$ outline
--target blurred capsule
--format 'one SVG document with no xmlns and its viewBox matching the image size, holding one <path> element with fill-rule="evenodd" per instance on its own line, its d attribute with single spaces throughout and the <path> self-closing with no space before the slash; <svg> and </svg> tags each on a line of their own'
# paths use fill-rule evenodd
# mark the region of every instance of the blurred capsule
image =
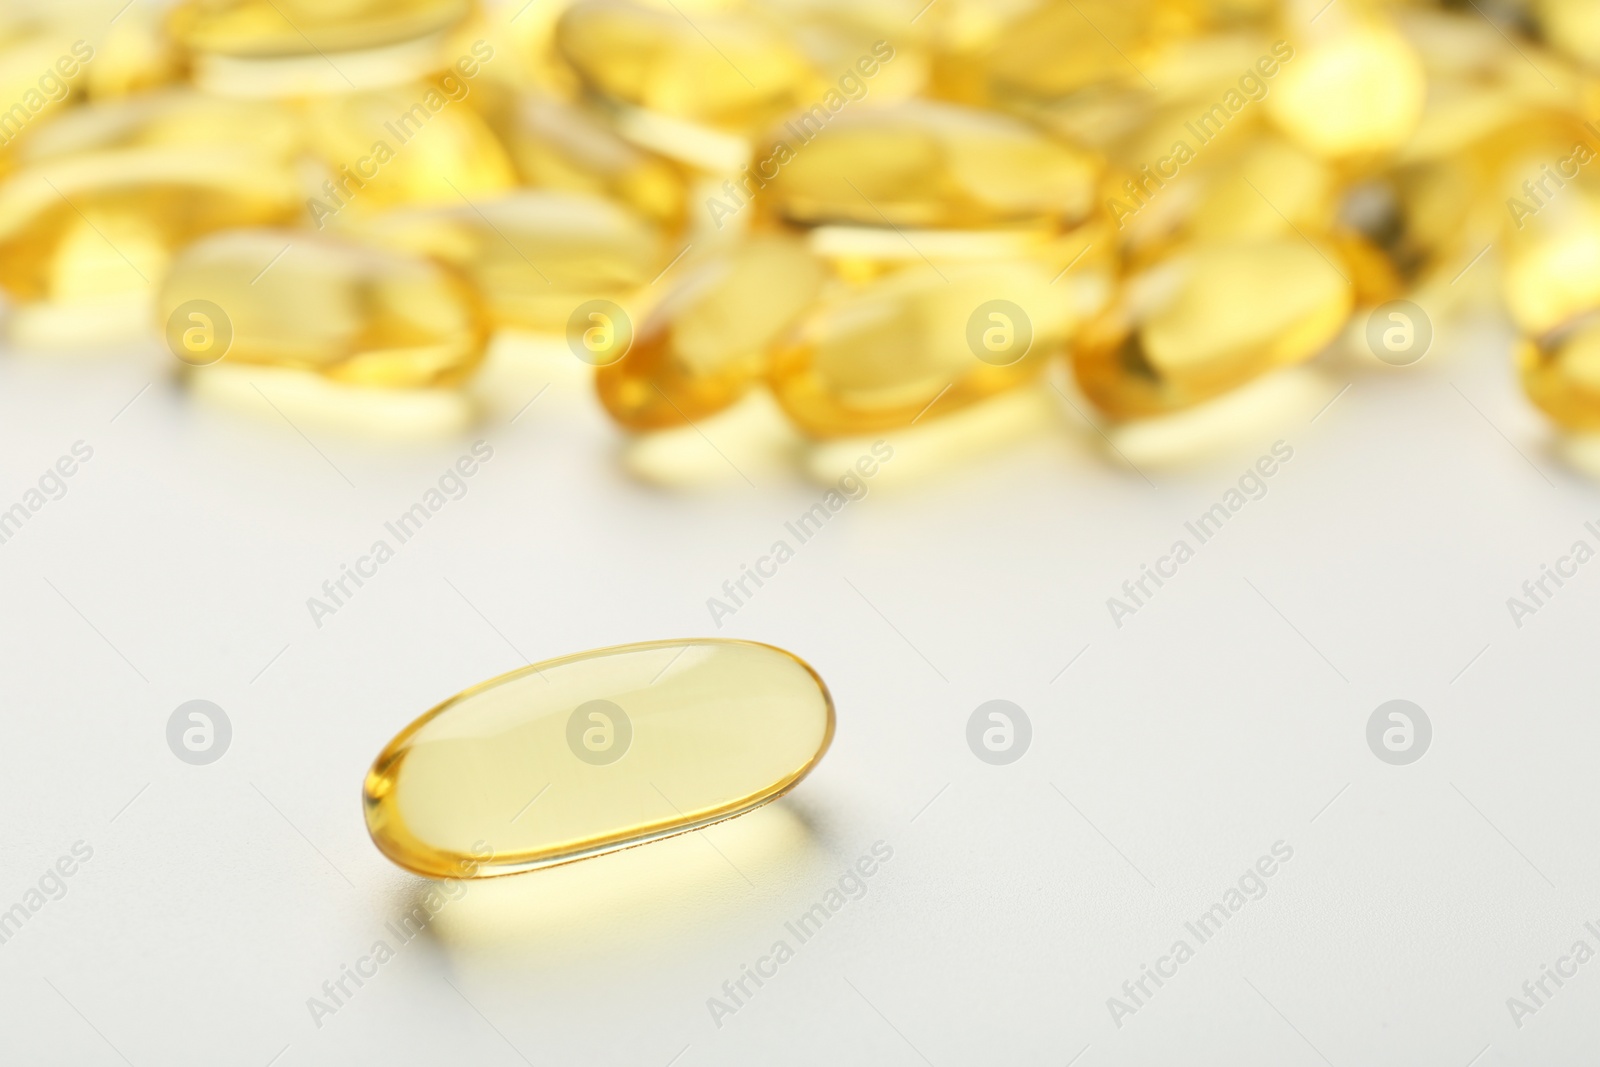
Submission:
<svg viewBox="0 0 1600 1067">
<path fill-rule="evenodd" d="M 1528 336 L 1541 337 L 1600 306 L 1600 135 L 1571 121 L 1551 130 L 1539 131 L 1514 147 L 1505 145 L 1493 190 L 1506 198 L 1495 206 L 1505 231 L 1502 285 L 1508 310 L 1519 328 Z"/>
<path fill-rule="evenodd" d="M 205 90 L 229 95 L 281 97 L 326 92 L 343 92 L 398 84 L 436 72 L 456 57 L 444 55 L 448 33 L 470 13 L 471 0 L 254 0 L 186 0 L 171 13 L 168 24 L 173 37 L 190 55 L 195 83 Z"/>
<path fill-rule="evenodd" d="M 563 330 L 575 305 L 591 298 L 625 302 L 665 266 L 662 238 L 654 228 L 624 208 L 600 197 L 582 193 L 524 190 L 493 199 L 438 208 L 405 208 L 374 220 L 366 230 L 376 242 L 412 253 L 429 255 L 456 268 L 477 290 L 495 324 L 549 332 Z"/>
<path fill-rule="evenodd" d="M 1047 220 L 1071 225 L 1087 217 L 1094 205 L 1096 164 L 1091 156 L 1008 116 L 921 100 L 833 114 L 820 107 L 797 113 L 777 131 L 751 171 L 717 198 L 724 214 L 736 212 L 751 195 L 766 212 L 786 222 L 810 226 L 831 223 L 927 228 L 984 227 Z"/>
<path fill-rule="evenodd" d="M 1181 409 L 1228 391 L 1272 369 L 1310 359 L 1338 334 L 1353 307 L 1353 285 L 1336 264 L 1335 252 L 1297 236 L 1203 242 L 1184 247 L 1132 276 L 1107 312 L 1085 329 L 1073 350 L 1072 365 L 1081 389 L 1100 409 L 1115 418 L 1149 417 Z"/>
<path fill-rule="evenodd" d="M 93 44 L 66 29 L 30 24 L 0 26 L 0 169 L 17 146 L 52 120 L 70 112 L 71 104 L 84 95 L 87 79 L 84 72 L 97 53 Z"/>
<path fill-rule="evenodd" d="M 1060 100 L 1082 93 L 1099 93 L 1110 87 L 1151 84 L 1145 73 L 1162 49 L 1175 38 L 1194 32 L 1199 22 L 1194 12 L 1169 0 L 1044 0 L 1029 13 L 1006 26 L 981 61 L 989 99 L 1004 105 L 1022 106 Z"/>
<path fill-rule="evenodd" d="M 315 187 L 306 209 L 319 229 L 348 210 L 357 218 L 396 206 L 424 204 L 454 205 L 507 191 L 516 185 L 514 168 L 503 147 L 480 115 L 462 103 L 473 90 L 471 80 L 451 75 L 434 82 L 419 82 L 391 88 L 307 100 L 303 106 L 308 138 L 327 174 Z"/>
<path fill-rule="evenodd" d="M 1330 5 L 1322 15 L 1295 34 L 1295 42 L 1284 42 L 1288 54 L 1279 56 L 1282 67 L 1264 103 L 1279 128 L 1306 148 L 1327 158 L 1369 158 L 1401 146 L 1413 132 L 1421 118 L 1427 89 L 1425 72 L 1417 52 L 1393 24 L 1372 11 L 1352 5 Z"/>
<path fill-rule="evenodd" d="M 114 336 L 147 321 L 149 298 L 179 248 L 200 236 L 222 228 L 285 222 L 298 207 L 296 184 L 288 171 L 264 156 L 221 148 L 169 145 L 87 152 L 45 161 L 17 173 L 0 185 L 0 283 L 21 306 L 13 330 L 33 342 L 56 343 L 82 338 Z"/>
<path fill-rule="evenodd" d="M 821 301 L 774 356 L 769 379 L 781 406 L 803 431 L 817 437 L 844 436 L 897 427 L 947 414 L 1028 381 L 1064 346 L 1078 322 L 1072 290 L 1051 284 L 1055 271 L 1037 261 L 1001 261 L 912 265 L 854 290 Z"/>
<path fill-rule="evenodd" d="M 283 164 L 291 162 L 302 146 L 301 128 L 292 113 L 272 103 L 212 97 L 187 88 L 169 88 L 72 109 L 55 122 L 27 138 L 18 148 L 16 160 L 24 166 L 73 154 L 139 147 L 168 146 L 206 147 L 258 156 Z"/>
<path fill-rule="evenodd" d="M 685 178 L 681 169 L 661 156 L 624 140 L 593 110 L 541 95 L 506 92 L 491 113 L 490 121 L 503 142 L 523 181 L 534 187 L 594 193 L 618 199 L 663 226 L 674 226 L 683 218 L 685 203 Z"/>
<path fill-rule="evenodd" d="M 690 13 L 632 0 L 580 0 L 564 12 L 556 28 L 555 47 L 588 89 L 610 100 L 670 118 L 734 133 L 755 131 L 809 97 L 816 75 L 780 25 L 753 3 L 705 5 L 714 9 Z"/>
<path fill-rule="evenodd" d="M 1600 9 L 1590 0 L 1532 0 L 1533 12 L 1543 35 L 1553 47 L 1593 68 L 1600 68 Z"/>
<path fill-rule="evenodd" d="M 728 407 L 765 374 L 773 348 L 783 333 L 809 308 L 822 288 L 824 269 L 801 241 L 779 235 L 759 235 L 729 249 L 722 249 L 675 267 L 670 290 L 639 324 L 630 348 L 620 359 L 600 366 L 595 380 L 599 397 L 611 416 L 628 429 L 647 430 L 684 425 Z"/>
<path fill-rule="evenodd" d="M 320 372 L 337 381 L 363 386 L 414 387 L 450 384 L 464 379 L 482 358 L 488 332 L 482 314 L 468 286 L 446 268 L 427 259 L 294 230 L 241 230 L 218 234 L 190 246 L 176 262 L 160 292 L 158 311 L 176 355 L 199 365 L 220 357 L 233 364 L 262 364 Z"/>
<path fill-rule="evenodd" d="M 1565 429 L 1588 432 L 1600 431 L 1600 313 L 1591 312 L 1538 337 L 1521 340 L 1518 349 L 1518 367 L 1524 389 L 1533 403 Z"/>
</svg>

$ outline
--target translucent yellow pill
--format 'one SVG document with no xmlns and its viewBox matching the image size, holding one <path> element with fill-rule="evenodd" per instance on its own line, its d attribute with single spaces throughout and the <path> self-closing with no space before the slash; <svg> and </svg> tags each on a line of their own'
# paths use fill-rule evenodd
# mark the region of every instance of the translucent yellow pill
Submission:
<svg viewBox="0 0 1600 1067">
<path fill-rule="evenodd" d="M 491 113 L 491 124 L 503 142 L 524 182 L 534 187 L 594 193 L 618 199 L 654 221 L 669 226 L 677 225 L 684 213 L 685 177 L 681 168 L 662 157 L 621 138 L 595 110 L 537 94 L 508 94 Z"/>
<path fill-rule="evenodd" d="M 430 386 L 461 381 L 482 359 L 488 329 L 473 292 L 452 271 L 428 259 L 358 244 L 345 239 L 288 230 L 242 230 L 219 234 L 190 246 L 175 263 L 159 295 L 159 321 L 176 356 L 199 366 L 223 358 L 233 363 L 264 364 L 318 371 L 345 383 L 386 387 Z"/>
<path fill-rule="evenodd" d="M 778 648 L 748 642 L 706 639 L 627 645 L 546 661 L 492 679 L 442 703 L 400 733 L 379 755 L 365 781 L 364 798 L 368 830 L 380 851 L 405 869 L 430 877 L 494 876 L 552 866 L 682 833 L 748 812 L 784 794 L 810 771 L 826 751 L 835 729 L 830 693 L 809 666 Z"/>
<path fill-rule="evenodd" d="M 475 286 L 496 324 L 542 331 L 563 331 L 576 305 L 592 298 L 623 302 L 650 281 L 666 265 L 661 235 L 644 220 L 609 200 L 589 194 L 526 190 L 493 199 L 432 209 L 404 209 L 374 220 L 367 231 L 375 241 L 412 252 L 430 255 L 457 268 Z"/>
<path fill-rule="evenodd" d="M 1592 67 L 1600 67 L 1600 8 L 1588 0 L 1532 0 L 1532 8 L 1544 35 L 1554 47 Z"/>
<path fill-rule="evenodd" d="M 1538 337 L 1521 340 L 1518 349 L 1518 367 L 1524 389 L 1531 400 L 1557 423 L 1568 429 L 1589 432 L 1600 430 L 1600 316 L 1590 313 Z"/>
<path fill-rule="evenodd" d="M 422 204 L 454 205 L 507 191 L 517 184 L 510 158 L 482 116 L 464 103 L 474 90 L 471 80 L 453 79 L 448 86 L 435 82 L 418 82 L 384 89 L 319 98 L 305 102 L 303 112 L 308 140 L 326 169 L 306 206 L 312 223 L 324 228 L 338 215 L 341 222 L 396 206 Z"/>
<path fill-rule="evenodd" d="M 1078 338 L 1071 361 L 1081 389 L 1098 407 L 1116 418 L 1132 418 L 1168 413 L 1216 396 L 1274 368 L 1302 361 L 1317 353 L 1337 335 L 1353 307 L 1354 288 L 1335 252 L 1298 237 L 1195 243 L 1129 278 L 1114 304 Z"/>
<path fill-rule="evenodd" d="M 600 366 L 595 384 L 602 403 L 617 422 L 631 429 L 646 430 L 683 425 L 729 406 L 766 372 L 770 355 L 779 338 L 811 305 L 823 285 L 824 268 L 801 241 L 777 235 L 759 235 L 730 250 L 720 250 L 675 266 L 669 292 L 637 327 L 632 345 L 620 360 Z"/>
<path fill-rule="evenodd" d="M 190 53 L 196 83 L 209 91 L 246 96 L 290 96 L 326 92 L 338 93 L 393 84 L 430 74 L 455 57 L 443 54 L 449 31 L 465 18 L 471 9 L 470 0 L 344 0 L 335 4 L 314 0 L 188 0 L 173 11 L 168 24 L 175 39 Z"/>
<path fill-rule="evenodd" d="M 1097 165 L 1091 156 L 1008 116 L 929 101 L 913 102 L 823 115 L 802 111 L 785 122 L 775 133 L 752 170 L 755 201 L 783 221 L 805 225 L 848 223 L 876 226 L 977 227 L 1051 219 L 1070 225 L 1086 217 L 1094 203 Z"/>
<path fill-rule="evenodd" d="M 1164 0 L 1076 0 L 1037 4 L 1031 12 L 1008 26 L 983 61 L 992 96 L 1004 103 L 1033 103 L 1060 99 L 1078 93 L 1121 84 L 1148 85 L 1143 71 L 1152 65 L 1160 49 L 1176 35 L 1193 31 L 1197 20 L 1193 12 Z"/>
<path fill-rule="evenodd" d="M 80 34 L 61 28 L 25 24 L 0 28 L 0 167 L 8 154 L 40 128 L 70 111 L 72 102 L 83 97 L 87 83 L 86 69 L 95 58 L 95 46 Z"/>
<path fill-rule="evenodd" d="M 1281 129 L 1308 149 L 1330 158 L 1369 156 L 1397 148 L 1412 134 L 1421 118 L 1427 91 L 1426 74 L 1416 50 L 1396 28 L 1375 16 L 1333 8 L 1297 37 L 1292 58 L 1284 63 L 1264 104 Z"/>
<path fill-rule="evenodd" d="M 628 0 L 581 0 L 564 12 L 556 29 L 556 48 L 588 88 L 613 100 L 668 117 L 735 131 L 753 130 L 801 102 L 815 77 L 808 61 L 778 23 L 751 4 L 719 4 L 712 10 L 690 12 Z"/>
<path fill-rule="evenodd" d="M 1529 336 L 1541 336 L 1600 306 L 1600 171 L 1600 154 L 1587 146 L 1589 162 L 1580 166 L 1574 157 L 1566 157 L 1572 176 L 1561 178 L 1562 160 L 1531 155 L 1518 156 L 1527 185 L 1506 201 L 1506 245 L 1502 284 L 1507 307 L 1518 326 Z"/>
<path fill-rule="evenodd" d="M 140 147 L 167 146 L 205 147 L 264 158 L 269 167 L 291 163 L 304 144 L 301 126 L 292 112 L 273 103 L 213 97 L 187 88 L 168 88 L 74 108 L 21 143 L 15 156 L 20 166 L 81 153 Z"/>
<path fill-rule="evenodd" d="M 1078 308 L 1071 288 L 1051 285 L 1055 269 L 1027 259 L 972 263 L 918 264 L 883 277 L 845 295 L 822 301 L 773 357 L 769 381 L 782 408 L 802 430 L 819 438 L 874 432 L 936 418 L 1029 380 L 1064 346 L 1078 322 Z"/>
<path fill-rule="evenodd" d="M 24 306 L 14 327 L 31 341 L 52 342 L 114 335 L 148 321 L 148 301 L 179 248 L 197 237 L 223 228 L 283 222 L 296 211 L 298 190 L 291 174 L 282 166 L 253 153 L 181 145 L 141 147 L 81 153 L 46 160 L 17 173 L 0 185 L 0 284 Z"/>
</svg>

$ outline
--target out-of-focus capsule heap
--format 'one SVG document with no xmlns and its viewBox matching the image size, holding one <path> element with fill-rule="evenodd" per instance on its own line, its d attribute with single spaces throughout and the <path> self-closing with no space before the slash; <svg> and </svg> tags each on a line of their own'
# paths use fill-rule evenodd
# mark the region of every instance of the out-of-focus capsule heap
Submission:
<svg viewBox="0 0 1600 1067">
<path fill-rule="evenodd" d="M 13 347 L 60 349 L 162 335 L 200 392 L 265 376 L 371 423 L 470 384 L 496 337 L 535 338 L 592 369 L 598 402 L 628 432 L 683 431 L 765 390 L 790 426 L 811 439 L 841 438 L 930 423 L 1055 374 L 1112 424 L 1165 416 L 1207 403 L 1365 333 L 1375 308 L 1413 300 L 1438 326 L 1497 287 L 1521 340 L 1516 360 L 1529 398 L 1563 427 L 1600 428 L 1600 125 L 1600 6 L 1589 0 L 524 0 L 487 6 L 465 0 L 42 0 L 0 13 L 0 275 Z"/>
</svg>

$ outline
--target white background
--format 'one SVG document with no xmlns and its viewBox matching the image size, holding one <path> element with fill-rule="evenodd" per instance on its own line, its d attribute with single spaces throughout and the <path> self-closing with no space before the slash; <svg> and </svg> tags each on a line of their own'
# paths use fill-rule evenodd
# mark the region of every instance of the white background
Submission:
<svg viewBox="0 0 1600 1067">
<path fill-rule="evenodd" d="M 17 1064 L 673 1063 L 1474 1065 L 1591 1063 L 1600 1025 L 1600 960 L 1590 962 L 1518 1029 L 1505 1002 L 1600 921 L 1600 725 L 1592 706 L 1600 564 L 1590 564 L 1518 630 L 1505 602 L 1600 519 L 1592 476 L 1519 395 L 1502 335 L 1469 330 L 1405 371 L 1337 355 L 1266 393 L 1270 409 L 1182 469 L 1159 461 L 1137 438 L 1115 438 L 1133 469 L 1050 388 L 1009 401 L 1001 443 L 959 421 L 892 435 L 896 459 L 718 632 L 705 603 L 822 493 L 800 463 L 745 443 L 725 419 L 677 436 L 665 461 L 628 448 L 568 365 L 509 355 L 481 383 L 483 424 L 433 442 L 380 443 L 285 419 L 263 404 L 237 411 L 199 403 L 158 352 L 0 358 L 0 506 L 8 506 L 80 438 L 95 455 L 1 552 L 0 909 L 14 903 L 80 838 L 94 855 L 0 952 L 0 1061 Z M 622 642 L 714 633 L 789 647 L 824 676 L 838 704 L 838 738 L 818 769 L 782 802 L 705 832 L 546 872 L 473 884 L 319 1027 L 307 1005 L 427 890 L 369 844 L 358 803 L 362 774 L 386 740 L 440 698 L 525 662 Z M 495 457 L 347 606 L 315 628 L 305 603 L 481 436 Z M 1295 455 L 1241 513 L 1120 630 L 1105 603 L 1280 438 Z M 1294 857 L 1120 1029 L 1106 1003 L 1280 839 Z M 894 858 L 720 1028 L 706 1005 L 880 839 Z M 1033 720 L 1033 747 L 1013 766 L 985 766 L 966 747 L 967 716 L 995 697 L 1017 701 Z M 178 703 L 198 697 L 226 708 L 235 737 L 219 763 L 192 768 L 167 750 L 166 720 Z M 1432 749 L 1411 767 L 1386 766 L 1366 746 L 1367 717 L 1393 697 L 1417 701 L 1434 725 Z M 800 459 L 837 472 L 856 454 L 848 446 Z M 691 486 L 658 485 L 644 471 L 683 470 Z"/>
</svg>

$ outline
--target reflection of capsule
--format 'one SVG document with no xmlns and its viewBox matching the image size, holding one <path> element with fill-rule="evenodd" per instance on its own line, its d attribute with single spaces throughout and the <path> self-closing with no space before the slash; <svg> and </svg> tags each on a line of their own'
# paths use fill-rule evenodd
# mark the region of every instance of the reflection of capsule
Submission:
<svg viewBox="0 0 1600 1067">
<path fill-rule="evenodd" d="M 621 424 L 636 431 L 679 426 L 728 407 L 765 374 L 771 352 L 782 334 L 813 303 L 823 282 L 823 268 L 799 240 L 775 235 L 761 235 L 674 268 L 672 286 L 638 326 L 631 347 L 620 360 L 601 366 L 596 377 L 597 392 L 607 411 Z"/>
<path fill-rule="evenodd" d="M 781 407 L 802 430 L 817 437 L 834 437 L 893 428 L 944 415 L 1029 380 L 1064 346 L 1078 321 L 1073 290 L 1051 284 L 1055 271 L 1042 263 L 1023 260 L 912 265 L 822 301 L 799 325 L 773 359 L 769 378 Z"/>
<path fill-rule="evenodd" d="M 454 273 L 430 260 L 353 243 L 345 239 L 285 230 L 242 230 L 214 235 L 189 247 L 175 263 L 158 299 L 161 322 L 192 301 L 208 301 L 226 316 L 233 338 L 224 361 L 312 370 L 349 384 L 396 387 L 448 384 L 461 381 L 481 360 L 488 331 L 471 290 Z"/>
<path fill-rule="evenodd" d="M 1228 391 L 1272 369 L 1309 359 L 1336 336 L 1352 309 L 1355 291 L 1330 250 L 1296 236 L 1196 243 L 1182 248 L 1128 279 L 1113 305 L 1083 332 L 1073 350 L 1072 364 L 1081 389 L 1100 408 L 1117 419 L 1153 416 L 1184 408 Z"/>
<path fill-rule="evenodd" d="M 169 17 L 170 32 L 190 57 L 195 83 L 204 90 L 237 96 L 285 97 L 328 92 L 341 93 L 397 84 L 431 74 L 445 66 L 444 45 L 449 32 L 465 19 L 472 7 L 468 0 L 348 0 L 334 5 L 315 0 L 186 0 Z"/>
<path fill-rule="evenodd" d="M 574 306 L 588 297 L 624 301 L 650 281 L 665 264 L 660 235 L 637 216 L 608 200 L 583 193 L 523 190 L 503 196 L 469 204 L 399 210 L 375 219 L 362 229 L 375 241 L 410 252 L 430 255 L 455 267 L 474 284 L 496 324 L 542 331 L 560 331 Z"/>
</svg>

